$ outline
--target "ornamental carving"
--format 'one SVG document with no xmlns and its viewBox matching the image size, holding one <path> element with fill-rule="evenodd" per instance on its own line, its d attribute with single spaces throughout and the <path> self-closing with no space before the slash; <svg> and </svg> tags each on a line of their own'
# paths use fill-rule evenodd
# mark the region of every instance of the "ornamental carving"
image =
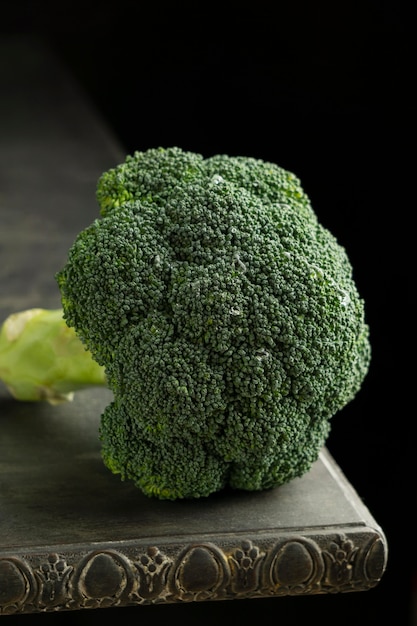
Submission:
<svg viewBox="0 0 417 626">
<path fill-rule="evenodd" d="M 236 545 L 217 545 L 210 542 L 185 545 L 153 546 L 140 547 L 127 545 L 120 549 L 110 547 L 77 554 L 58 554 L 0 557 L 0 613 L 6 614 L 161 603 L 185 602 L 224 599 L 261 597 L 361 590 L 375 586 L 383 574 L 386 563 L 386 549 L 382 537 L 365 535 L 338 535 L 311 537 L 296 535 L 282 537 L 279 541 L 245 539 Z"/>
<path fill-rule="evenodd" d="M 213 544 L 198 544 L 200 545 L 190 546 L 180 553 L 177 564 L 172 569 L 173 595 L 178 597 L 181 600 L 207 600 L 214 597 L 229 585 L 230 571 L 228 560 L 225 554 Z"/>
<path fill-rule="evenodd" d="M 229 556 L 229 562 L 232 574 L 231 581 L 231 589 L 234 595 L 241 595 L 246 596 L 249 594 L 255 594 L 259 586 L 261 579 L 261 567 L 265 557 L 265 553 L 257 546 L 253 545 L 251 541 L 243 541 L 240 547 L 236 548 Z"/>
<path fill-rule="evenodd" d="M 139 602 L 141 598 L 145 601 L 152 601 L 164 598 L 167 581 L 167 576 L 172 564 L 172 559 L 165 555 L 156 547 L 153 546 L 147 549 L 146 553 L 141 555 L 138 560 L 134 562 L 137 574 L 137 598 Z"/>
<path fill-rule="evenodd" d="M 322 552 L 318 544 L 311 539 L 302 537 L 289 537 L 277 543 L 270 554 L 265 572 L 266 582 L 274 589 L 282 594 L 285 589 L 286 594 L 307 593 L 312 593 L 319 590 L 320 584 L 324 577 L 325 569 Z"/>
<path fill-rule="evenodd" d="M 70 586 L 72 601 L 76 606 L 75 608 L 97 608 L 123 604 L 127 602 L 134 588 L 135 578 L 131 563 L 127 557 L 115 550 L 106 550 L 104 551 L 94 551 L 86 555 L 77 565 L 69 582 Z"/>
</svg>

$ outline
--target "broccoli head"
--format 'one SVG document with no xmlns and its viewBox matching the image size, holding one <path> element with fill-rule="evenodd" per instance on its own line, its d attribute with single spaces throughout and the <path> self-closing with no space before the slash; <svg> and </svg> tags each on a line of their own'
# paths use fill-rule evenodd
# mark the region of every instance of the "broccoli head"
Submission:
<svg viewBox="0 0 417 626">
<path fill-rule="evenodd" d="M 101 417 L 100 436 L 104 462 L 113 472 L 133 481 L 145 494 L 165 499 L 198 498 L 228 487 L 256 491 L 278 486 L 309 471 L 329 433 L 331 418 L 356 396 L 368 371 L 371 356 L 369 330 L 346 251 L 320 223 L 297 177 L 275 164 L 249 157 L 218 155 L 209 158 L 173 147 L 138 151 L 100 177 L 96 192 L 102 215 L 78 235 L 69 251 L 67 263 L 57 275 L 65 320 L 104 369 L 114 398 Z"/>
</svg>

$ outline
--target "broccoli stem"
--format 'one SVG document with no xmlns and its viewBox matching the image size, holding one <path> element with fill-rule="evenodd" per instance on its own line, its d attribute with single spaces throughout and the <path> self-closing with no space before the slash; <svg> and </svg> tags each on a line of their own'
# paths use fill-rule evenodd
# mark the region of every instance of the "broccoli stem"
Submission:
<svg viewBox="0 0 417 626">
<path fill-rule="evenodd" d="M 46 401 L 53 405 L 72 400 L 76 391 L 93 386 L 108 386 L 104 368 L 94 361 L 89 351 L 87 351 L 73 329 L 68 327 L 63 317 L 62 309 L 49 310 L 40 308 L 33 308 L 11 314 L 3 323 L 0 329 L 0 378 L 15 399 L 23 401 Z"/>
</svg>

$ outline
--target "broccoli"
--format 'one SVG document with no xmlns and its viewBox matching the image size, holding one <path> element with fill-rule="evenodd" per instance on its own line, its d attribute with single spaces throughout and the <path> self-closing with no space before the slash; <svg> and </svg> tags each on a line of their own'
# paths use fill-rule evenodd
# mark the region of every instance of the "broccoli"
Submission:
<svg viewBox="0 0 417 626">
<path fill-rule="evenodd" d="M 104 368 L 97 363 L 83 345 L 75 333 L 64 321 L 62 309 L 49 310 L 38 308 L 32 308 L 9 315 L 3 323 L 0 330 L 0 378 L 15 399 L 23 401 L 47 401 L 53 405 L 72 400 L 75 392 L 87 387 L 96 386 L 108 386 Z"/>
<path fill-rule="evenodd" d="M 331 418 L 356 396 L 369 370 L 371 355 L 369 330 L 347 252 L 317 218 L 297 176 L 275 164 L 249 157 L 218 155 L 209 158 L 175 147 L 151 149 L 126 156 L 125 162 L 103 173 L 96 184 L 100 216 L 78 234 L 69 250 L 66 264 L 56 274 L 63 309 L 32 309 L 9 316 L 0 331 L 0 377 L 17 400 L 60 402 L 71 399 L 75 391 L 91 385 L 109 387 L 114 397 L 101 416 L 99 436 L 103 461 L 111 471 L 134 483 L 146 496 L 169 500 L 206 497 L 225 488 L 257 491 L 276 487 L 308 472 L 329 435 Z"/>
<path fill-rule="evenodd" d="M 75 238 L 64 267 L 55 275 L 61 293 L 64 318 L 97 363 L 104 368 L 113 399 L 101 416 L 99 435 L 104 464 L 124 480 L 131 480 L 145 495 L 169 500 L 204 497 L 226 488 L 255 491 L 276 487 L 308 472 L 330 433 L 330 419 L 356 396 L 369 369 L 371 354 L 369 331 L 347 253 L 328 230 L 320 224 L 298 177 L 275 164 L 250 157 L 217 155 L 205 158 L 200 154 L 172 147 L 154 148 L 128 155 L 124 162 L 102 174 L 97 183 L 97 200 L 101 215 Z"/>
</svg>

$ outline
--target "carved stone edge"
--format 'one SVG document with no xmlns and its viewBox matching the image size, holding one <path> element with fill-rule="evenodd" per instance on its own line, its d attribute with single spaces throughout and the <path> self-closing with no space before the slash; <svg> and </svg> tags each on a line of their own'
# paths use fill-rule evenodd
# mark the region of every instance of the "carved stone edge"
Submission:
<svg viewBox="0 0 417 626">
<path fill-rule="evenodd" d="M 279 537 L 268 534 L 201 541 L 178 541 L 162 540 L 158 545 L 139 542 L 120 542 L 109 544 L 24 554 L 0 554 L 0 615 L 46 612 L 124 606 L 297 595 L 305 595 L 364 591 L 377 585 L 385 571 L 387 559 L 387 545 L 382 531 L 364 527 L 352 529 L 348 527 L 318 534 L 305 532 L 280 533 Z"/>
</svg>

